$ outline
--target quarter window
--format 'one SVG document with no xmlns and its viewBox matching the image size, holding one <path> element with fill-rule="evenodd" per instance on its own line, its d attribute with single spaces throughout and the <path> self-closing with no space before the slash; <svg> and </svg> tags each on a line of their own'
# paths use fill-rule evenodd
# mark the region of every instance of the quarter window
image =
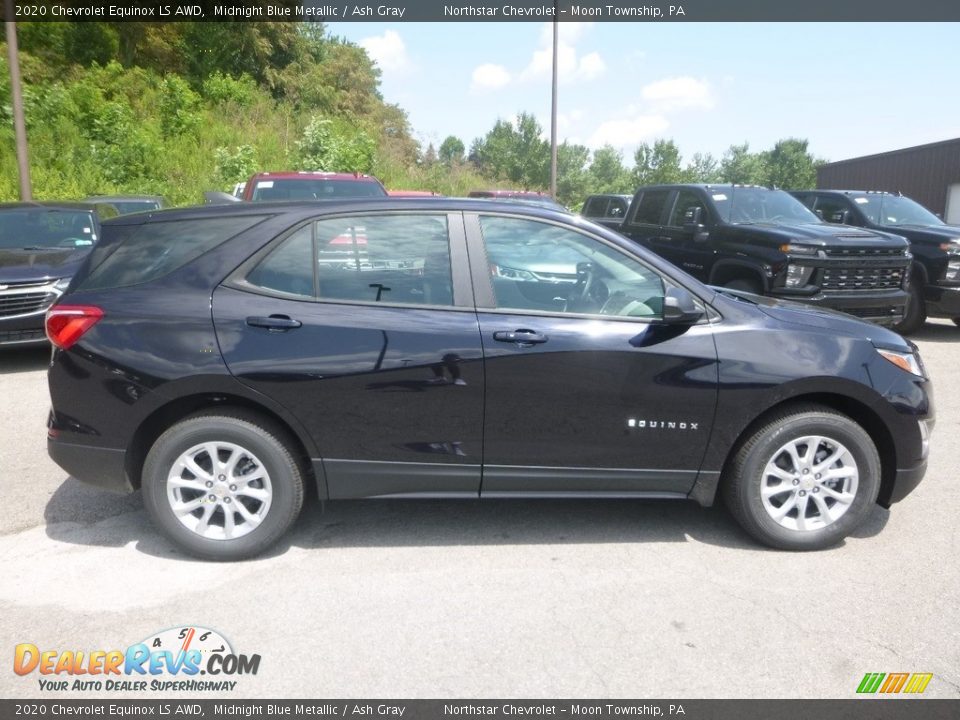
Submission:
<svg viewBox="0 0 960 720">
<path fill-rule="evenodd" d="M 485 216 L 480 220 L 488 256 L 491 279 L 498 308 L 540 312 L 602 315 L 607 316 L 655 318 L 662 316 L 664 284 L 659 274 L 633 258 L 595 239 L 568 229 L 545 223 L 525 219 Z"/>
</svg>

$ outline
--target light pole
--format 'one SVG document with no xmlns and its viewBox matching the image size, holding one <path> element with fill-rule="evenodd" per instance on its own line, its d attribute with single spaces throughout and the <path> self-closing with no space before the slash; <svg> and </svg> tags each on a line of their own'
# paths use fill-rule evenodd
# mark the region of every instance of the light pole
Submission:
<svg viewBox="0 0 960 720">
<path fill-rule="evenodd" d="M 551 157 L 550 180 L 550 193 L 552 198 L 556 199 L 557 191 L 557 167 L 558 163 L 557 128 L 557 100 L 558 78 L 558 27 L 557 0 L 554 0 L 552 63 L 552 93 L 551 116 Z"/>
<path fill-rule="evenodd" d="M 5 15 L 7 19 L 5 25 L 11 85 L 11 92 L 15 131 L 20 194 L 20 198 L 23 202 L 32 200 L 32 195 L 24 115 L 16 31 L 16 23 L 10 20 L 14 15 L 13 0 L 5 0 Z"/>
</svg>

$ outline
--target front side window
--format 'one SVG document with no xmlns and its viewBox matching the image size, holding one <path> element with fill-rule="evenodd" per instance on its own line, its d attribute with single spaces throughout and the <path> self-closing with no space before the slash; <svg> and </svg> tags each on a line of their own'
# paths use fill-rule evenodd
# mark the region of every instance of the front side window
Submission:
<svg viewBox="0 0 960 720">
<path fill-rule="evenodd" d="M 701 213 L 701 223 L 705 223 L 707 219 L 707 212 L 702 199 L 696 192 L 689 190 L 680 190 L 668 224 L 673 227 L 681 227 L 685 224 L 691 222 L 697 208 L 699 208 Z"/>
<path fill-rule="evenodd" d="M 843 214 L 846 210 L 849 214 L 849 208 L 848 204 L 845 200 L 841 199 L 826 197 L 819 197 L 816 201 L 816 208 L 819 212 L 820 217 L 826 222 L 835 223 L 841 223 L 845 220 Z M 850 217 L 848 213 L 847 220 L 849 221 Z"/>
<path fill-rule="evenodd" d="M 589 314 L 623 317 L 654 318 L 662 317 L 664 283 L 659 274 L 633 258 L 593 238 L 563 227 L 526 219 L 484 216 L 480 220 L 488 257 L 491 279 L 498 308 L 534 312 Z"/>
</svg>

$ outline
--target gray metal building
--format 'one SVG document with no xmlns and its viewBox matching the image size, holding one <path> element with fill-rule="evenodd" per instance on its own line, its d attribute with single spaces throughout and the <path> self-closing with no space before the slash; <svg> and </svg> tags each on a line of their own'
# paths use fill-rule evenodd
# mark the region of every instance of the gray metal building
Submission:
<svg viewBox="0 0 960 720">
<path fill-rule="evenodd" d="M 917 201 L 952 224 L 960 224 L 960 138 L 825 164 L 818 169 L 817 184 L 818 189 L 881 190 L 900 193 Z"/>
</svg>

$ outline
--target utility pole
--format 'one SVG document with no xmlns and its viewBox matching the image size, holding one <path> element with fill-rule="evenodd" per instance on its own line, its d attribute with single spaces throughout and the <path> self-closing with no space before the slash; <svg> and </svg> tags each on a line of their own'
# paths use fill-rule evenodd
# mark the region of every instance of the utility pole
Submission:
<svg viewBox="0 0 960 720">
<path fill-rule="evenodd" d="M 551 117 L 551 158 L 550 181 L 550 193 L 552 198 L 556 199 L 557 193 L 558 141 L 557 134 L 557 114 L 558 104 L 557 100 L 558 78 L 558 27 L 557 0 L 554 0 L 552 64 L 552 94 Z"/>
<path fill-rule="evenodd" d="M 4 8 L 6 19 L 5 25 L 9 67 L 11 83 L 11 92 L 15 130 L 20 194 L 21 201 L 32 201 L 32 195 L 22 93 L 16 30 L 16 23 L 10 20 L 14 15 L 13 0 L 5 0 Z"/>
</svg>

